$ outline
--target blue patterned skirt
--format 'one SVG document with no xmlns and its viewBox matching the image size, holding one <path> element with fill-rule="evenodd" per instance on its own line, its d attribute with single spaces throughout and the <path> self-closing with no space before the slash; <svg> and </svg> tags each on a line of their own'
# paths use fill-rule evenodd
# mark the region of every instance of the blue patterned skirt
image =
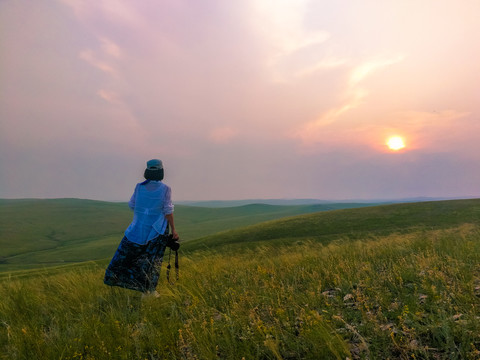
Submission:
<svg viewBox="0 0 480 360">
<path fill-rule="evenodd" d="M 160 236 L 143 245 L 131 242 L 125 237 L 122 240 L 105 273 L 104 283 L 111 286 L 117 286 L 133 290 L 144 292 L 154 291 L 157 285 L 159 277 L 159 272 L 166 246 L 166 242 L 164 236 Z"/>
</svg>

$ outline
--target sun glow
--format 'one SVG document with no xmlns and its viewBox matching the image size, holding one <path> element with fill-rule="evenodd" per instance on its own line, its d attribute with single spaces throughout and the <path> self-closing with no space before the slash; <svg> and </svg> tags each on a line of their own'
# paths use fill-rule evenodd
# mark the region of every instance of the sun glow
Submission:
<svg viewBox="0 0 480 360">
<path fill-rule="evenodd" d="M 399 136 L 393 136 L 389 138 L 388 139 L 386 143 L 390 150 L 397 151 L 401 149 L 405 148 L 405 144 L 403 138 Z"/>
</svg>

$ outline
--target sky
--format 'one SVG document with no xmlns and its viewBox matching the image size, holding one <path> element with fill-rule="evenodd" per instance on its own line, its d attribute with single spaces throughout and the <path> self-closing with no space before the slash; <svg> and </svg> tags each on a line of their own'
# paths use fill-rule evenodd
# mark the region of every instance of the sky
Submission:
<svg viewBox="0 0 480 360">
<path fill-rule="evenodd" d="M 296 0 L 138 0 L 0 0 L 0 198 L 47 198 L 72 197 L 113 201 L 128 201 L 136 183 L 141 181 L 147 159 L 160 158 L 165 166 L 165 183 L 172 187 L 173 201 L 293 198 L 342 199 L 385 199 L 415 197 L 480 197 L 480 20 L 479 0 L 328 0 L 318 1 Z M 391 136 L 401 136 L 404 148 L 392 150 L 386 144 Z"/>
</svg>

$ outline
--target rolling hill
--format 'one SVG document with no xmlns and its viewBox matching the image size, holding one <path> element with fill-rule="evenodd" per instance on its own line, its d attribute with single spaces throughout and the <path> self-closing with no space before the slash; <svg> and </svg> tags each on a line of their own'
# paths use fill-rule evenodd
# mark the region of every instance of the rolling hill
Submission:
<svg viewBox="0 0 480 360">
<path fill-rule="evenodd" d="M 480 224 L 480 199 L 470 199 L 397 204 L 374 206 L 363 208 L 337 210 L 281 219 L 247 227 L 237 230 L 233 230 L 198 239 L 185 244 L 184 250 L 193 251 L 199 249 L 223 247 L 239 244 L 244 248 L 250 245 L 254 247 L 256 242 L 275 241 L 287 244 L 293 240 L 307 239 L 322 242 L 329 242 L 341 239 L 365 239 L 372 236 L 383 236 L 395 233 L 407 233 L 420 230 L 424 231 L 443 229 L 458 226 L 465 223 Z"/>
<path fill-rule="evenodd" d="M 125 229 L 132 219 L 132 213 L 126 204 L 76 199 L 51 199 L 45 200 L 26 199 L 22 200 L 0 200 L 0 271 L 25 269 L 102 259 L 111 257 L 122 237 Z M 223 231 L 283 217 L 341 208 L 360 206 L 367 206 L 367 204 L 317 204 L 289 206 L 275 206 L 263 204 L 251 204 L 237 207 L 215 208 L 207 208 L 179 205 L 175 206 L 175 221 L 183 241 L 187 241 Z"/>
</svg>

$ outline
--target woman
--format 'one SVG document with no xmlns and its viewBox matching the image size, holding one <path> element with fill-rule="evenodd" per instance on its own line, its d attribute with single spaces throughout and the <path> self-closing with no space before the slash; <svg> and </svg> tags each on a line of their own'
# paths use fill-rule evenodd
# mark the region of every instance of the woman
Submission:
<svg viewBox="0 0 480 360">
<path fill-rule="evenodd" d="M 134 212 L 133 220 L 127 229 L 121 242 L 105 273 L 104 283 L 111 286 L 118 286 L 147 293 L 156 293 L 155 289 L 157 285 L 161 263 L 166 246 L 166 237 L 170 229 L 175 240 L 179 238 L 175 228 L 173 214 L 173 205 L 171 199 L 171 188 L 160 181 L 164 178 L 164 171 L 162 161 L 157 159 L 147 161 L 147 167 L 144 173 L 145 181 L 136 185 L 135 190 L 128 205 Z"/>
</svg>

